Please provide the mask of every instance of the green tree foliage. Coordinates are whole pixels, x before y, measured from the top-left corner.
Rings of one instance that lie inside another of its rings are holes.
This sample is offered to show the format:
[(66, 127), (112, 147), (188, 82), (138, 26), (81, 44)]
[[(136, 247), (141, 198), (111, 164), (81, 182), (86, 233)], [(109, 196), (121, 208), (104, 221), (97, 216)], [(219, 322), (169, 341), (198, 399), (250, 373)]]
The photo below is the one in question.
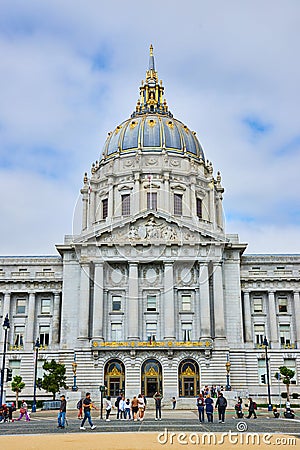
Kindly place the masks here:
[(25, 387), (25, 383), (22, 381), (22, 377), (17, 375), (13, 378), (13, 379), (11, 383), (11, 389), (16, 395), (16, 406), (17, 410), (19, 406), (18, 404), (19, 400), (19, 395), (24, 388)]
[(285, 366), (280, 366), (282, 367), (279, 367), (280, 374), (281, 374), (283, 378), (282, 379), (283, 383), (286, 385), (287, 391), (287, 401), (289, 401), (290, 400), (289, 389), (291, 381), (295, 374), (295, 371), (291, 369), (289, 369)]
[(67, 389), (68, 387), (66, 384), (66, 374), (65, 376), (66, 369), (64, 364), (57, 363), (53, 358), (50, 362), (46, 361), (43, 365), (44, 371), (49, 373), (45, 373), (42, 382), (42, 387), (45, 391), (53, 393), (53, 400), (55, 400), (55, 394), (60, 391), (61, 388)]

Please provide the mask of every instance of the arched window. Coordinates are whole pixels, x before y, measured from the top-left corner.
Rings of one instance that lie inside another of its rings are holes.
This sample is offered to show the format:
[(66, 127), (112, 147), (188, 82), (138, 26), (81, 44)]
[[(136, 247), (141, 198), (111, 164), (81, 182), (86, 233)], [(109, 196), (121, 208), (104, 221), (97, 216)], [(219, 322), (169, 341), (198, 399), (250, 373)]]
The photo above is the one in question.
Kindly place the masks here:
[(192, 359), (186, 359), (181, 362), (179, 366), (179, 371), (178, 375), (179, 379), (179, 396), (186, 397), (195, 397), (200, 391), (200, 385), (199, 366), (197, 362)]
[(107, 388), (107, 395), (113, 396), (117, 396), (122, 390), (124, 393), (125, 383), (125, 369), (124, 365), (119, 359), (114, 359), (107, 362), (105, 366), (104, 376), (105, 384)]
[(162, 392), (162, 369), (161, 365), (159, 361), (155, 359), (149, 359), (143, 362), (141, 373), (141, 384), (142, 392), (146, 396), (150, 397), (154, 395), (158, 391)]

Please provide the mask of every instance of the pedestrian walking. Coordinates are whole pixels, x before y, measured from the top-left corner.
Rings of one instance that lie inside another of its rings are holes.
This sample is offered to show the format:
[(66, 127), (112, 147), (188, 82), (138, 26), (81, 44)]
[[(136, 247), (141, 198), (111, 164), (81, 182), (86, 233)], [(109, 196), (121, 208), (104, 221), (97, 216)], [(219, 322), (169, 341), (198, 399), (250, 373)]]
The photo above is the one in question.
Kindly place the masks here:
[(90, 426), (93, 431), (96, 427), (93, 423), (91, 419), (91, 409), (93, 408), (97, 410), (99, 410), (93, 403), (90, 397), (90, 393), (88, 392), (87, 391), (85, 399), (83, 401), (83, 405), (84, 417), (81, 423), (80, 428), (81, 430), (85, 430), (84, 424), (87, 419), (88, 421)]
[(66, 402), (65, 395), (61, 395), (60, 399), (61, 399), (60, 409), (58, 415), (58, 428), (65, 428), (66, 412)]
[(159, 391), (158, 391), (153, 395), (154, 401), (155, 399), (156, 415), (155, 420), (161, 420), (161, 406), (162, 398), (163, 398)]
[(208, 421), (209, 422), (213, 422), (213, 413), (214, 403), (210, 396), (210, 394), (207, 394), (206, 399), (205, 397), (206, 413)]
[(142, 394), (139, 394), (138, 397), (138, 406), (139, 420), (141, 421), (145, 420), (144, 419), (145, 403)]
[(105, 401), (106, 401), (105, 409), (106, 411), (106, 421), (110, 421), (109, 417), (111, 412), (112, 407), (111, 396), (107, 396)]
[(77, 403), (76, 408), (77, 406), (78, 412), (77, 418), (79, 419), (82, 419), (83, 418), (82, 413), (82, 409), (83, 399), (80, 399)]
[(26, 421), (28, 422), (30, 421), (30, 417), (28, 411), (28, 406), (24, 399), (22, 401), (20, 411), (20, 415), (17, 421), (20, 421), (25, 414)]
[(172, 409), (174, 410), (176, 407), (176, 398), (174, 397), (172, 397)]
[(218, 408), (219, 422), (220, 423), (225, 423), (225, 413), (227, 405), (227, 401), (222, 392), (220, 390), (216, 403), (216, 407)]
[(239, 419), (243, 418), (244, 415), (242, 411), (242, 398), (240, 397), (239, 396), (236, 404), (235, 407), (236, 414), (238, 419)]
[(200, 393), (197, 399), (196, 403), (198, 410), (199, 416), (199, 420), (200, 422), (204, 422), (204, 409), (205, 403), (204, 398), (202, 394), (203, 393)]
[(120, 418), (121, 412), (119, 408), (119, 405), (122, 398), (122, 392), (120, 392), (115, 402), (115, 406), (117, 409), (117, 420), (121, 419)]
[(257, 417), (255, 410), (257, 409), (257, 405), (256, 404), (252, 399), (250, 396), (249, 399), (248, 416), (245, 417), (248, 419), (250, 419), (253, 413), (254, 419), (258, 418)]
[(138, 407), (139, 407), (138, 404), (139, 406), (138, 400), (136, 396), (134, 396), (131, 402), (131, 407), (133, 416), (133, 420), (136, 421), (137, 421)]

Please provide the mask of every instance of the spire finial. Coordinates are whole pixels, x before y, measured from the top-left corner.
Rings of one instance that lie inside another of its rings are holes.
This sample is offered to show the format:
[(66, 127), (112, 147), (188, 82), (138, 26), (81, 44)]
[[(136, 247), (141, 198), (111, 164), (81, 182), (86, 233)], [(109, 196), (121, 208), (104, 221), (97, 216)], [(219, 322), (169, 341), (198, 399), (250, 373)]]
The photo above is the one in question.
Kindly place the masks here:
[(153, 52), (153, 47), (151, 43), (150, 47), (150, 51), (149, 64), (149, 70), (151, 70), (155, 71), (154, 57)]

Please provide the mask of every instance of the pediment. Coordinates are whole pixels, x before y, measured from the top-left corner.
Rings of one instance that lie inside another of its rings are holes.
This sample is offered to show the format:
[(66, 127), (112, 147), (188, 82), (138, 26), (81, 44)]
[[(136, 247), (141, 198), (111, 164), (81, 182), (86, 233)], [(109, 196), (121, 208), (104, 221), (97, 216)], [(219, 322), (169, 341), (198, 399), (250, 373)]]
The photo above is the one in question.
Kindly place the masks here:
[(131, 245), (166, 244), (170, 245), (175, 244), (179, 245), (188, 244), (192, 245), (197, 244), (207, 245), (212, 244), (224, 244), (226, 241), (224, 235), (221, 236), (197, 226), (194, 226), (190, 223), (186, 223), (179, 218), (173, 217), (156, 212), (149, 212), (145, 214), (140, 214), (134, 218), (130, 217), (126, 220), (121, 220), (114, 223), (109, 226), (102, 227), (93, 231), (93, 235), (89, 234), (84, 236), (82, 234), (77, 242), (94, 243), (98, 245), (117, 245)]

